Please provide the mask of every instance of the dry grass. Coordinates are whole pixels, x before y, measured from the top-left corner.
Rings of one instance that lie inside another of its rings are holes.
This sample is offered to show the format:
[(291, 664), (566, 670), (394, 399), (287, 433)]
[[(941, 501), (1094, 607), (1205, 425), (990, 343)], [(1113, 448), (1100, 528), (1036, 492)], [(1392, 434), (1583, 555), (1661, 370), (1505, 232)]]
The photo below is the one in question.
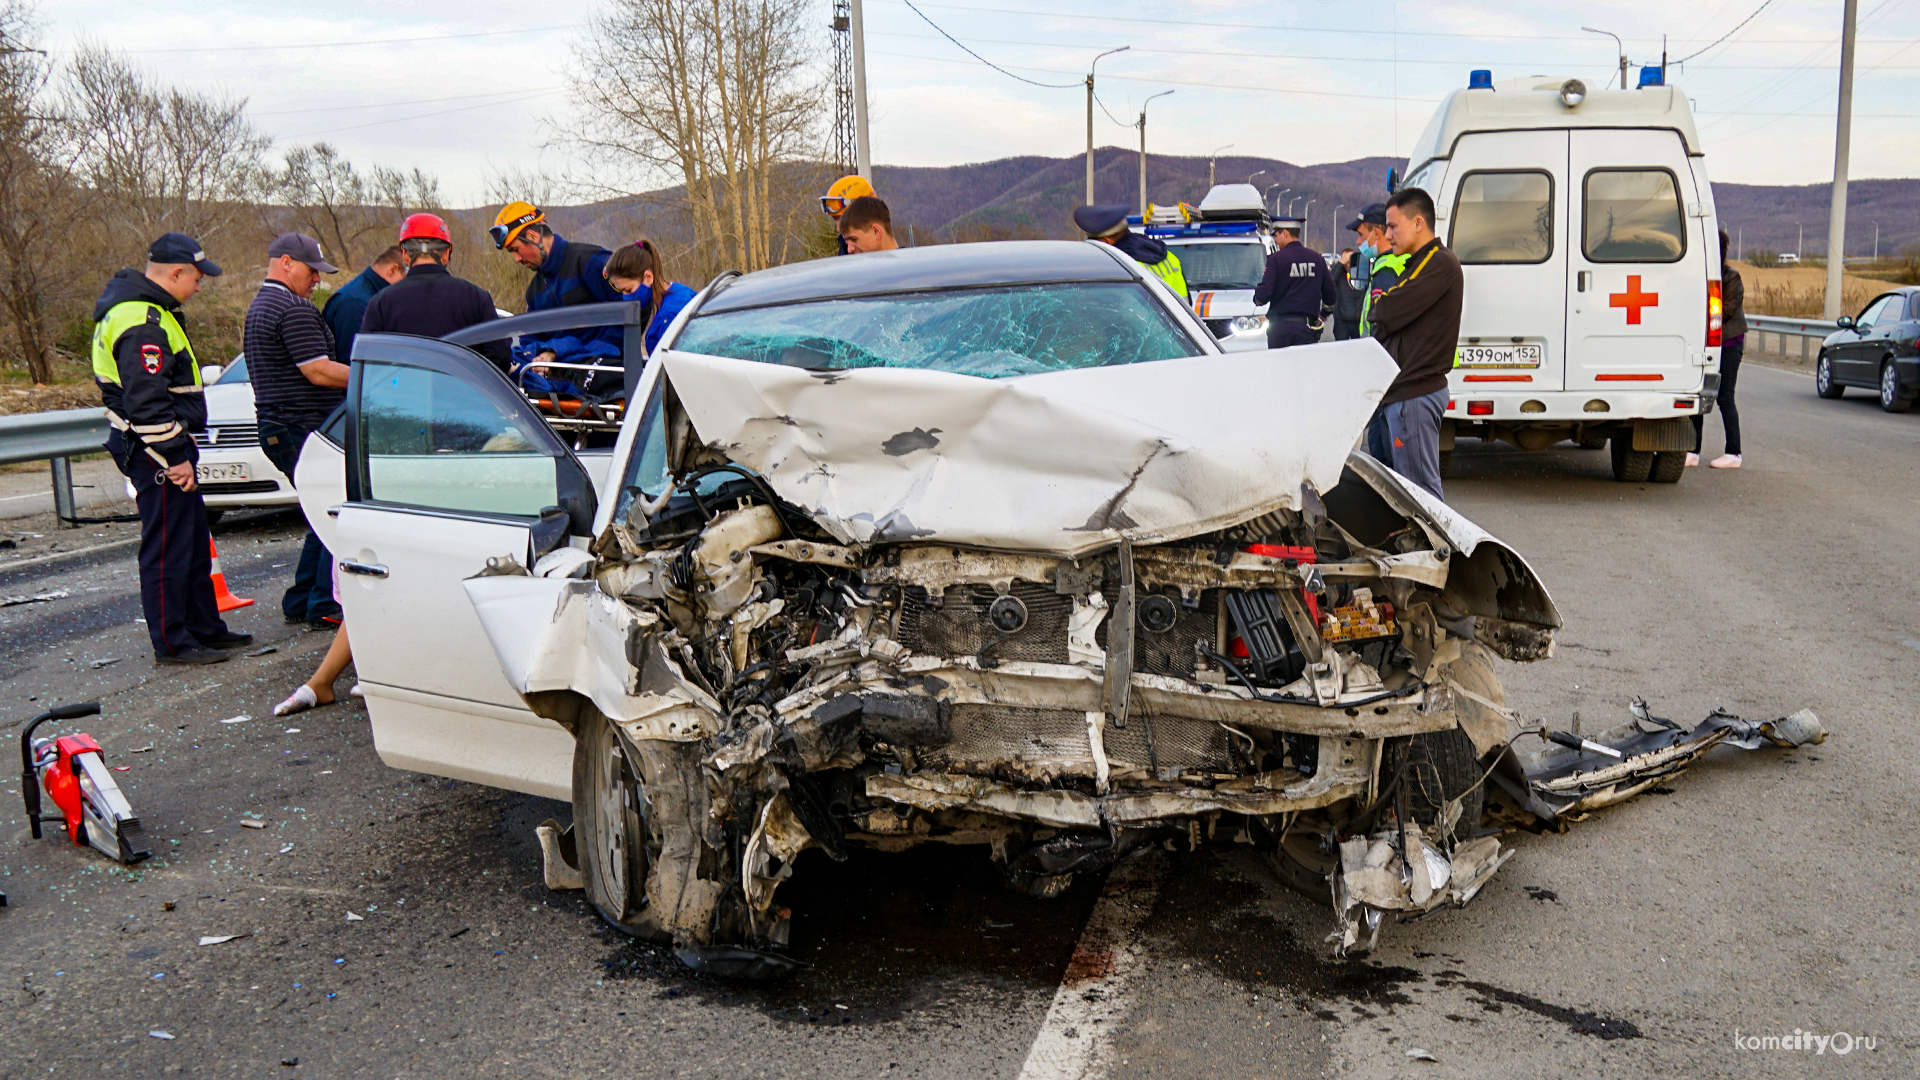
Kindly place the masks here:
[(80, 408), (97, 407), (102, 403), (99, 388), (90, 380), (83, 383), (68, 383), (39, 388), (0, 387), (0, 415), (11, 415)]
[[(1824, 311), (1825, 289), (1825, 267), (1758, 268), (1736, 261), (1745, 288), (1745, 309), (1747, 313), (1792, 317), (1819, 317)], [(1843, 314), (1856, 314), (1874, 297), (1891, 287), (1887, 282), (1845, 273), (1843, 277)]]

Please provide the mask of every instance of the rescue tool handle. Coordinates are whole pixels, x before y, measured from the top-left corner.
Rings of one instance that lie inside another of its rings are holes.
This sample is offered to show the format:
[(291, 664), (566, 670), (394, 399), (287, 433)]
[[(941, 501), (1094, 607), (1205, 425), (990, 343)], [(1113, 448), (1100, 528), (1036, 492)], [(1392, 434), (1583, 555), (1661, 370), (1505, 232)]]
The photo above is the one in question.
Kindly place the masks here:
[(22, 792), (32, 837), (38, 840), (42, 835), (41, 826), (42, 822), (39, 779), (33, 766), (32, 753), (32, 735), (39, 726), (51, 720), (70, 720), (99, 714), (101, 710), (98, 702), (61, 704), (31, 719), (21, 734)]
[(384, 579), (388, 577), (388, 568), (380, 564), (366, 563), (348, 560), (341, 560), (339, 564), (341, 572)]

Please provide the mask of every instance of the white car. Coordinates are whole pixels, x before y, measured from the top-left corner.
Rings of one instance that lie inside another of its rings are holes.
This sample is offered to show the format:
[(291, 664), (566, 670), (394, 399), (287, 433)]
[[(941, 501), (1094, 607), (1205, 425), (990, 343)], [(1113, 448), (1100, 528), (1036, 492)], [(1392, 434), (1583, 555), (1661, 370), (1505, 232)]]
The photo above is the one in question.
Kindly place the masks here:
[(1267, 305), (1254, 305), (1252, 297), (1263, 276), (1268, 255), (1274, 251), (1269, 218), (1253, 185), (1226, 184), (1213, 187), (1196, 210), (1195, 221), (1150, 222), (1143, 227), (1147, 236), (1162, 241), (1180, 261), (1193, 309), (1227, 352), (1264, 351), (1267, 347)]
[(1598, 788), (1578, 773), (1600, 761), (1632, 773), (1643, 752), (1658, 776), (1728, 736), (1729, 726), (1631, 732), (1627, 762), (1578, 750), (1521, 770), (1493, 661), (1545, 658), (1561, 619), (1524, 558), (1352, 447), (1396, 368), (1373, 340), (1227, 355), (1195, 315), (1130, 259), (1095, 241), (947, 245), (830, 259), (716, 279), (680, 315), (649, 362), (631, 348), (634, 404), (606, 456), (576, 454), (472, 344), (512, 333), (624, 322), (638, 338), (639, 305), (596, 305), (528, 315), (434, 339), (362, 334), (344, 411), (306, 444), (297, 475), (307, 516), (340, 561), (343, 601), (377, 750), (390, 765), (572, 801), (577, 870), (602, 918), (623, 931), (666, 941), (695, 969), (748, 977), (786, 972), (790, 913), (774, 899), (805, 848), (898, 850), (924, 843), (989, 845), (1013, 886), (1041, 898), (1143, 846), (1243, 839), (1265, 850), (1291, 883), (1334, 901), (1343, 944), (1363, 942), (1384, 919), (1468, 902), (1509, 854), (1482, 821), (1545, 822), (1630, 794), (1620, 778)]
[(194, 433), (199, 458), (196, 470), (198, 482), (212, 521), (228, 510), (251, 507), (280, 507), (296, 505), (299, 500), (291, 482), (266, 456), (260, 444), (253, 392), (244, 355), (238, 355), (225, 367), (210, 365), (202, 368), (208, 420), (205, 431)]

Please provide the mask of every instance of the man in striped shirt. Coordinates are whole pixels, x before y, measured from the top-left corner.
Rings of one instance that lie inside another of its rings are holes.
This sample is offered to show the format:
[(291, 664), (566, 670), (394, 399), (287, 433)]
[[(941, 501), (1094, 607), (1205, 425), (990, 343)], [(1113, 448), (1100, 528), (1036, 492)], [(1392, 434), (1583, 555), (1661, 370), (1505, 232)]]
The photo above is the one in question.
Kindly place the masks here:
[[(274, 239), (269, 247), (267, 279), (249, 306), (245, 321), (244, 346), (254, 393), (262, 449), (291, 481), (306, 439), (344, 399), (349, 367), (339, 360), (333, 337), (310, 298), (321, 276), (338, 270), (327, 262), (315, 238), (288, 232)], [(285, 620), (322, 628), (338, 622), (339, 608), (332, 595), (331, 557), (312, 530), (308, 530), (293, 584), (281, 599)]]

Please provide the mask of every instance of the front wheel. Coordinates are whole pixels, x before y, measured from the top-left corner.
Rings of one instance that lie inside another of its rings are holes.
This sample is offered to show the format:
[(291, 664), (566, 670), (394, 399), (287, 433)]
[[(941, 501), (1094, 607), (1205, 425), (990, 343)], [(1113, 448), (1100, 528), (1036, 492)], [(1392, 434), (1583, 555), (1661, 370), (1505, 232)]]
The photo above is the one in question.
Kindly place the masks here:
[(653, 938), (660, 936), (647, 917), (646, 887), (655, 849), (637, 766), (630, 745), (615, 726), (596, 710), (587, 710), (577, 730), (572, 781), (576, 848), (589, 899), (606, 923), (633, 936)]
[(1844, 394), (1845, 388), (1834, 379), (1830, 358), (1824, 350), (1819, 356), (1816, 363), (1815, 386), (1817, 395), (1824, 399), (1838, 399)]
[(1911, 407), (1914, 400), (1912, 396), (1904, 394), (1899, 383), (1898, 371), (1892, 359), (1888, 359), (1882, 364), (1880, 383), (1880, 404), (1884, 411), (1891, 413), (1906, 413)]
[(1647, 480), (1653, 468), (1656, 455), (1654, 451), (1640, 451), (1632, 449), (1632, 434), (1630, 430), (1613, 436), (1610, 442), (1612, 473), (1617, 482), (1640, 483)]

